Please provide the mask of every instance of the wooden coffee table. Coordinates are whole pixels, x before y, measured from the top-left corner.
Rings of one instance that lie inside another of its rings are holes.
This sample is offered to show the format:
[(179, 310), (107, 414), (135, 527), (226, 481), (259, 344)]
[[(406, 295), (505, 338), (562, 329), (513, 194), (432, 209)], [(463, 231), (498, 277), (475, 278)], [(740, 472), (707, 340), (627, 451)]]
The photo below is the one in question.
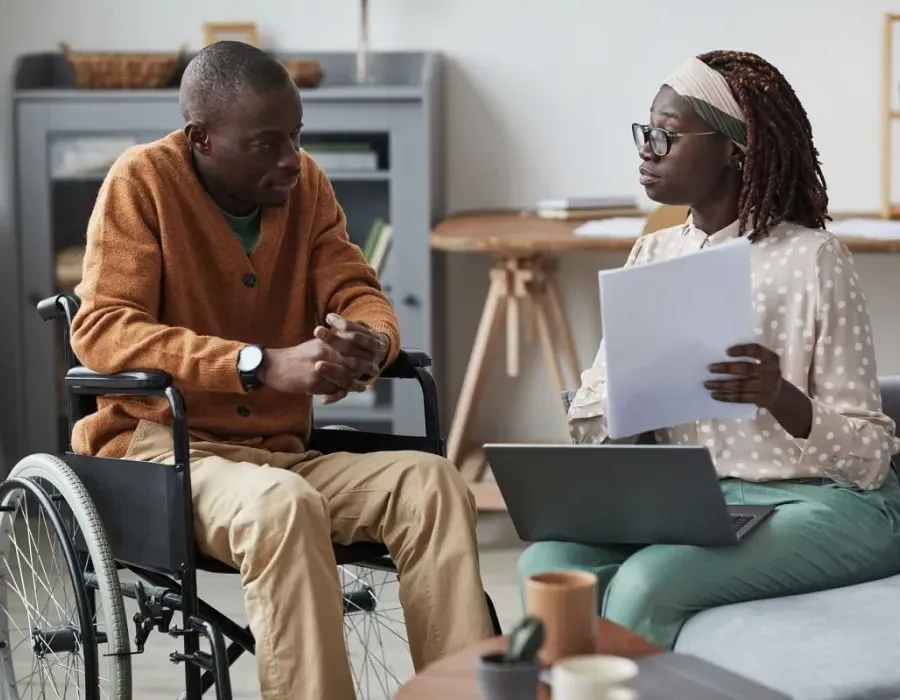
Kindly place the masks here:
[[(439, 700), (452, 698), (456, 700), (482, 700), (477, 674), (477, 660), (482, 655), (503, 650), (506, 637), (495, 637), (451, 655), (430, 665), (412, 679), (394, 696), (396, 700)], [(661, 649), (630, 631), (604, 618), (597, 618), (597, 652), (633, 658), (638, 658), (663, 652)], [(538, 696), (540, 700), (549, 700), (551, 696), (547, 687), (542, 684)]]

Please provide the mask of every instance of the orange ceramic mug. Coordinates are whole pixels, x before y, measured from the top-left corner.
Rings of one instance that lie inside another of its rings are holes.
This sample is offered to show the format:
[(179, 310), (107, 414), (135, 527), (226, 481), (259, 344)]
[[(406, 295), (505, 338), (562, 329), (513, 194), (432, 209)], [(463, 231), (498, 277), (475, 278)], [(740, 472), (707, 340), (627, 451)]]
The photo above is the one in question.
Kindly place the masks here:
[(597, 579), (595, 575), (579, 571), (558, 571), (533, 575), (528, 578), (525, 586), (526, 614), (542, 619), (544, 627), (544, 642), (540, 651), (540, 659), (543, 664), (551, 665), (557, 661), (572, 656), (596, 653), (596, 635), (598, 613), (597, 590)]

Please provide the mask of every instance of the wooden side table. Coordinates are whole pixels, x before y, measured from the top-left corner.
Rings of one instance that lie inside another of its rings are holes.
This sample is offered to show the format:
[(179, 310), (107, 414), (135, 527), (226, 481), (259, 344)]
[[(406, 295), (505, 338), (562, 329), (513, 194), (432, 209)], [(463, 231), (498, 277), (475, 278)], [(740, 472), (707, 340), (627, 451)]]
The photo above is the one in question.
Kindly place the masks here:
[[(398, 700), (478, 700), (482, 697), (477, 676), (477, 661), (481, 655), (501, 651), (505, 644), (506, 637), (496, 637), (458, 652), (432, 664), (414, 677), (394, 696)], [(638, 658), (663, 652), (659, 648), (628, 630), (604, 618), (597, 618), (597, 652), (633, 658)], [(540, 700), (550, 700), (551, 696), (548, 688), (542, 685), (539, 696)]]

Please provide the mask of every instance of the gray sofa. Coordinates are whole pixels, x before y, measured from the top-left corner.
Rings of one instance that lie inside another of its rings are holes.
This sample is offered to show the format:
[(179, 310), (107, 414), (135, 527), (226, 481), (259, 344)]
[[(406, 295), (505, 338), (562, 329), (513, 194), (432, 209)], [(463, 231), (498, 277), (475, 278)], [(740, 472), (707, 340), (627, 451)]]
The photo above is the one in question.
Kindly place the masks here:
[[(676, 651), (696, 655), (783, 692), (797, 700), (897, 700), (900, 696), (900, 575), (873, 582), (810, 594), (729, 605), (701, 612), (688, 621), (678, 637)], [(880, 378), (885, 413), (900, 425), (900, 375)]]

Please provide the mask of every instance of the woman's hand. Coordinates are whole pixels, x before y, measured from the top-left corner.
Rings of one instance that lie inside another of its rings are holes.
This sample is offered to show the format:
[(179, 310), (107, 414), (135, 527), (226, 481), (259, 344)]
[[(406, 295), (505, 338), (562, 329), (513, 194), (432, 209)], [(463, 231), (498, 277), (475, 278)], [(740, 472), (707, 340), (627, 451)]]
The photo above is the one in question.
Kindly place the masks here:
[(800, 439), (808, 438), (812, 425), (812, 403), (809, 397), (789, 381), (783, 379), (780, 367), (780, 359), (777, 353), (757, 343), (732, 346), (726, 352), (729, 357), (751, 358), (711, 364), (708, 369), (713, 373), (733, 375), (733, 377), (707, 380), (704, 384), (714, 399), (725, 402), (754, 404), (769, 411), (773, 417), (789, 434)]
[(750, 403), (766, 409), (772, 409), (778, 400), (785, 383), (781, 373), (779, 356), (773, 351), (757, 343), (752, 343), (730, 347), (726, 352), (729, 357), (751, 358), (710, 364), (709, 369), (713, 374), (733, 375), (732, 377), (707, 380), (704, 385), (711, 393), (712, 398), (719, 401), (737, 403)]

